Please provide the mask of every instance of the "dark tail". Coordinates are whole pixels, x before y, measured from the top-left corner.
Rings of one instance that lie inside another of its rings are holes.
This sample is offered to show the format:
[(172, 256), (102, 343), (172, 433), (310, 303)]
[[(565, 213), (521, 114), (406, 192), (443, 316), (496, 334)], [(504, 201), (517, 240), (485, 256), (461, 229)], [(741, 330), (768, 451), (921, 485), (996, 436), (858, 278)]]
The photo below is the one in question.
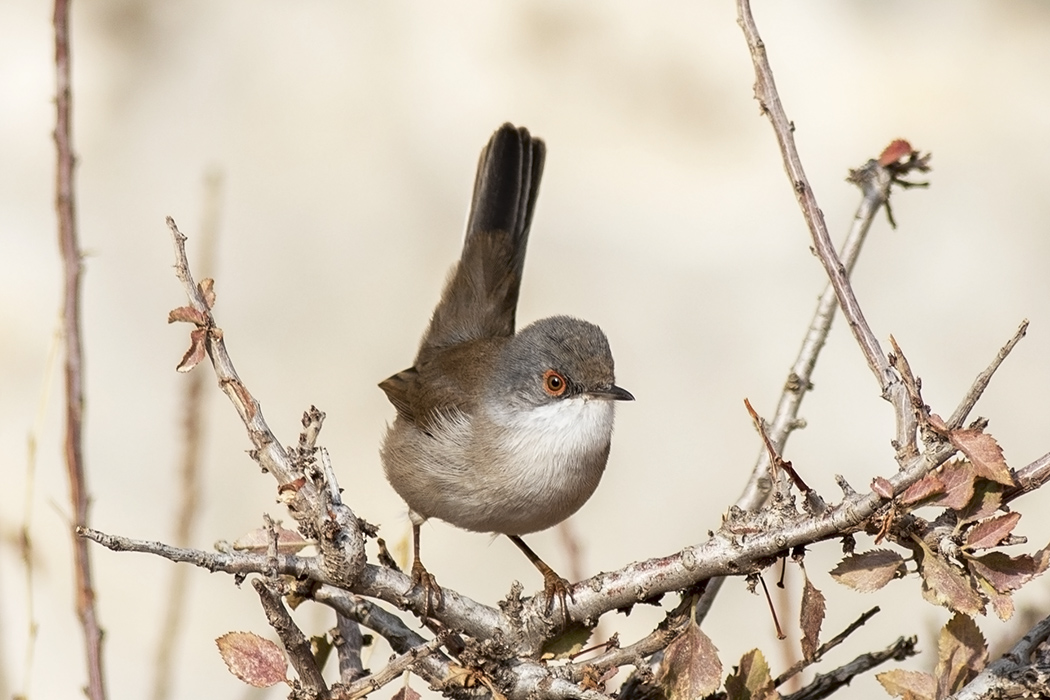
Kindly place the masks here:
[(526, 251), (528, 235), (544, 163), (545, 147), (543, 141), (531, 137), (527, 129), (507, 123), (496, 131), (481, 154), (462, 254), (447, 283), (423, 340), (421, 350), (443, 347), (480, 338), (509, 336), (514, 334), (516, 308)]

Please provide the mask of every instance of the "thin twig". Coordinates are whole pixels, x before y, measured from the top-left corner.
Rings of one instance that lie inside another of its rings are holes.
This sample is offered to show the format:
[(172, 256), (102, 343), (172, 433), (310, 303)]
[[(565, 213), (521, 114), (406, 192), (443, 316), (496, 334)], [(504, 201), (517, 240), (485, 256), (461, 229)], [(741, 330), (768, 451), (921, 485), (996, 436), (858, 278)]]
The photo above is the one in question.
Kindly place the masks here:
[(327, 686), (321, 674), (311, 650), (310, 642), (296, 624), (287, 610), (278, 591), (273, 590), (267, 582), (261, 578), (253, 578), (252, 583), (258, 594), (269, 623), (279, 637), (293, 667), (296, 671), (307, 697), (322, 700), (330, 697)]
[(801, 162), (793, 137), (794, 126), (787, 117), (779, 97), (764, 45), (760, 37), (751, 12), (749, 0), (738, 0), (738, 21), (745, 35), (756, 74), (755, 94), (762, 111), (770, 120), (780, 147), (786, 171), (812, 237), (815, 250), (836, 293), (840, 307), (884, 395), (888, 393), (894, 378), (886, 357), (865, 319), (848, 279), (847, 272), (832, 244), (820, 209)]
[(826, 674), (819, 674), (806, 686), (795, 693), (783, 696), (783, 700), (820, 700), (829, 696), (850, 683), (856, 676), (866, 672), (889, 660), (901, 661), (917, 654), (915, 647), (918, 640), (914, 637), (900, 637), (897, 641), (882, 651), (863, 654), (857, 657), (852, 661)]
[(402, 675), (404, 671), (411, 669), (419, 659), (427, 656), (438, 649), (442, 643), (441, 638), (436, 638), (403, 653), (392, 659), (388, 665), (379, 671), (358, 680), (344, 687), (336, 689), (332, 694), (333, 700), (355, 700), (371, 693), (396, 679)]
[(961, 427), (976, 403), (987, 387), (993, 375), (1020, 340), (1025, 336), (1029, 323), (1026, 318), (1012, 337), (1000, 350), (988, 367), (978, 375), (970, 389), (958, 407), (949, 418), (946, 424), (949, 429), (953, 430)]
[[(199, 516), (201, 495), (200, 478), (206, 407), (204, 396), (205, 374), (197, 371), (187, 378), (182, 399), (182, 453), (179, 466), (179, 488), (173, 544), (180, 547), (189, 546)], [(165, 611), (155, 654), (152, 700), (166, 700), (172, 695), (173, 658), (186, 618), (185, 607), (190, 569), (183, 567), (172, 567), (168, 593), (165, 597)], [(215, 252), (218, 233), (221, 175), (213, 171), (205, 175), (204, 212), (201, 228), (201, 247), (199, 268), (205, 277), (211, 277), (215, 264)]]
[(850, 635), (862, 626), (881, 610), (877, 605), (864, 613), (837, 635), (820, 646), (810, 659), (803, 659), (797, 662), (773, 680), (774, 687), (778, 687), (806, 668), (822, 660), (823, 656), (846, 640)]
[(1021, 495), (1038, 489), (1050, 480), (1050, 453), (1046, 453), (1016, 472), (1015, 477), (1017, 484), (1004, 492), (1002, 497), (1004, 505)]
[[(76, 224), (74, 185), (74, 161), (72, 131), (72, 107), (69, 11), (69, 0), (55, 0), (53, 18), (55, 36), (56, 102), (57, 119), (54, 134), (57, 152), (56, 205), (65, 280), (63, 322), (66, 350), (65, 376), (66, 392), (66, 422), (65, 451), (74, 529), (88, 524), (90, 499), (83, 457), (84, 367), (80, 310), (80, 295), (82, 264)], [(75, 603), (84, 638), (88, 681), (85, 691), (91, 700), (103, 700), (106, 696), (104, 676), (102, 633), (98, 618), (88, 543), (71, 532), (73, 538)]]

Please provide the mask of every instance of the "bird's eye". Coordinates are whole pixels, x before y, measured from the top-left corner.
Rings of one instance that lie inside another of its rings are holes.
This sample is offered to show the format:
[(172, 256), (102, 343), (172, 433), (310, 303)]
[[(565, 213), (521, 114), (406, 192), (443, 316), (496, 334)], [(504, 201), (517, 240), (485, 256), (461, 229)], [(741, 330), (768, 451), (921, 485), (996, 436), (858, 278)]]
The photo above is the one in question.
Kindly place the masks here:
[(559, 373), (552, 369), (548, 369), (543, 375), (543, 388), (551, 397), (558, 397), (564, 394), (567, 388), (567, 383), (564, 377)]

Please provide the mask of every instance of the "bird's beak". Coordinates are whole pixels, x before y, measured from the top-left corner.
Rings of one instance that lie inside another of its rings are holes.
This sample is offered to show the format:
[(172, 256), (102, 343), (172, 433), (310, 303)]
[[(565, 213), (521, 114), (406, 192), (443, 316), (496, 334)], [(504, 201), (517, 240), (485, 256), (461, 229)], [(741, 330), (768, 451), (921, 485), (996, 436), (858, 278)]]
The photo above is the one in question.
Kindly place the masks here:
[(609, 387), (601, 389), (587, 391), (586, 395), (590, 397), (605, 400), (616, 400), (631, 401), (635, 400), (634, 396), (628, 391), (616, 385), (610, 385)]

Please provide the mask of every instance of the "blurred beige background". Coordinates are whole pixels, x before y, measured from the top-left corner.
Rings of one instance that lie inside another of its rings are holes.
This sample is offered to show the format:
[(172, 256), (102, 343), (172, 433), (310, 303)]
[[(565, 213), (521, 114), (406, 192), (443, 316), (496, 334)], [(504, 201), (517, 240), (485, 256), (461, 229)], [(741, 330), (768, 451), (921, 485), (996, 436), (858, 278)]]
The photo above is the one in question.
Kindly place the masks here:
[[(760, 448), (741, 400), (769, 415), (824, 283), (768, 127), (752, 97), (751, 63), (731, 3), (522, 2), (154, 2), (107, 0), (74, 4), (73, 41), (79, 223), (87, 258), (83, 293), (88, 391), (86, 449), (97, 528), (142, 538), (171, 537), (182, 377), (174, 372), (189, 329), (165, 325), (167, 310), (183, 303), (163, 217), (173, 215), (197, 251), (206, 170), (224, 173), (215, 310), (238, 370), (284, 443), (295, 441), (300, 413), (313, 403), (328, 413), (322, 441), (331, 452), (351, 506), (396, 544), (409, 533), (403, 505), (383, 480), (376, 446), (393, 411), (375, 383), (408, 364), (459, 244), (478, 151), (502, 120), (525, 125), (548, 142), (549, 154), (519, 309), (521, 323), (560, 312), (599, 322), (612, 340), (619, 379), (639, 400), (621, 407), (608, 474), (597, 494), (572, 521), (588, 575), (703, 540), (738, 493)], [(843, 177), (898, 136), (934, 153), (931, 189), (897, 193), (896, 232), (880, 218), (855, 275), (857, 294), (879, 339), (894, 334), (923, 380), (926, 400), (944, 416), (1024, 317), (1032, 327), (978, 406), (1015, 468), (1050, 450), (1050, 166), (1050, 6), (1036, 2), (756, 2), (755, 11), (809, 175), (831, 230), (841, 238), (859, 198)], [(84, 671), (70, 585), (67, 489), (61, 457), (61, 373), (45, 370), (59, 307), (60, 271), (53, 210), (53, 53), (48, 2), (6, 0), (0, 7), (0, 453), (5, 494), (0, 513), (0, 691), (42, 698), (79, 697)], [(794, 436), (786, 456), (826, 498), (835, 499), (835, 472), (862, 488), (873, 475), (892, 473), (891, 416), (847, 330), (837, 322), (803, 411), (810, 427)], [(112, 698), (146, 697), (170, 563), (93, 550)], [(272, 482), (248, 460), (245, 433), (220, 392), (211, 389), (200, 548), (257, 527), (264, 511), (283, 518)], [(254, 595), (225, 576), (193, 571), (174, 697), (245, 697), (244, 687), (225, 671), (211, 640), (230, 629), (269, 632)], [(838, 546), (815, 547), (806, 567), (829, 598), (828, 637), (875, 603), (887, 610), (830, 657), (824, 670), (909, 633), (927, 650), (948, 612), (921, 602), (914, 576), (867, 597), (846, 592), (827, 577)], [(492, 604), (519, 578), (530, 593), (541, 586), (536, 573), (510, 543), (432, 523), (425, 530), (426, 561), (442, 583)], [(733, 580), (706, 625), (728, 668), (746, 649), (761, 645), (778, 671), (796, 654), (798, 633), (778, 644), (764, 603)], [(26, 670), (27, 589), (15, 542), (26, 513), (27, 443), (42, 397), (47, 397), (29, 514), (34, 546), (35, 658)], [(1023, 500), (1021, 531), (1038, 547), (1050, 539), (1046, 493)], [(650, 607), (607, 619), (625, 644), (651, 629), (662, 613)], [(529, 539), (557, 570), (568, 565), (555, 532)], [(296, 616), (314, 633), (332, 625), (325, 610), (304, 609)], [(1044, 613), (1050, 609), (1045, 580), (1021, 597)], [(993, 641), (1017, 632), (993, 619), (979, 622)], [(864, 679), (851, 692), (878, 697), (873, 680)]]

